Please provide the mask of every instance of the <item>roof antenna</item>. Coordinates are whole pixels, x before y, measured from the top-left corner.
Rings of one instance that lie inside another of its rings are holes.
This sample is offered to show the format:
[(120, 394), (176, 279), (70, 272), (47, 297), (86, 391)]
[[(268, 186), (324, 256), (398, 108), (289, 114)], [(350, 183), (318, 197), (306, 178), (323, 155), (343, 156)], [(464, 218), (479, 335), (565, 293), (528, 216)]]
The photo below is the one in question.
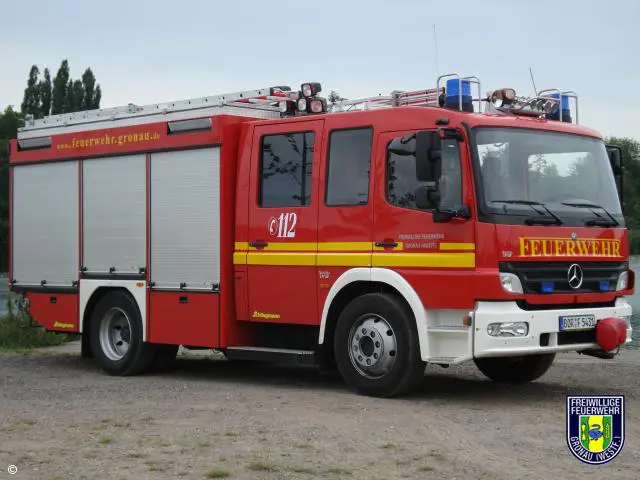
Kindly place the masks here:
[(437, 25), (433, 24), (433, 29), (434, 43), (435, 53), (436, 73), (438, 77), (439, 75), (439, 71), (438, 52), (438, 48), (436, 32), (436, 26)]
[(531, 79), (533, 84), (534, 90), (534, 95), (536, 96), (538, 95), (537, 90), (534, 79), (533, 73), (531, 67), (529, 67)]

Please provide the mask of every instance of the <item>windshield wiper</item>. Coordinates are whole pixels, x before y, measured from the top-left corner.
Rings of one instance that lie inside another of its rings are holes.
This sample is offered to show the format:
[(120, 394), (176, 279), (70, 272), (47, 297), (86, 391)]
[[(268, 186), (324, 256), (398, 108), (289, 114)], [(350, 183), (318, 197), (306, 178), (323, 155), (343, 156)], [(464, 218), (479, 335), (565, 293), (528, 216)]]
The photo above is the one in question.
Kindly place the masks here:
[(561, 219), (555, 214), (543, 203), (530, 200), (511, 199), (509, 200), (491, 200), (490, 203), (499, 203), (530, 206), (537, 214), (541, 213), (534, 207), (542, 207), (552, 218), (543, 216), (541, 217), (529, 217), (524, 221), (529, 225), (539, 224), (542, 225), (562, 225), (563, 223)]
[[(580, 202), (562, 202), (562, 205), (569, 206), (577, 208), (589, 208), (598, 218), (585, 221), (585, 226), (595, 226), (610, 227), (619, 226), (619, 222), (614, 218), (608, 210), (601, 206), (594, 203)], [(601, 209), (606, 213), (610, 220), (606, 220), (593, 209)]]

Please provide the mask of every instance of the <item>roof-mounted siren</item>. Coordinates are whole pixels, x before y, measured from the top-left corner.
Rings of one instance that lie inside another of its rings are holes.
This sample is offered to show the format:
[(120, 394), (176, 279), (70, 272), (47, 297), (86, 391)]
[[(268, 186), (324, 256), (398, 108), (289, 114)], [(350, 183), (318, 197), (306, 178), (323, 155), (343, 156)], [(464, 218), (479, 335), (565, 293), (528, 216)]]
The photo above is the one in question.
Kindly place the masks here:
[(578, 98), (576, 93), (572, 91), (565, 91), (563, 92), (556, 88), (552, 89), (541, 90), (538, 94), (539, 97), (551, 97), (560, 103), (560, 107), (555, 112), (551, 113), (545, 114), (546, 119), (559, 121), (569, 123), (574, 123), (571, 114), (570, 99), (574, 99), (575, 109), (575, 123), (578, 124)]
[[(436, 92), (442, 91), (441, 82), (447, 78), (444, 88), (444, 93), (440, 94), (438, 104), (442, 107), (461, 111), (474, 112), (474, 101), (478, 101), (478, 111), (481, 111), (481, 86), (479, 78), (475, 76), (461, 77), (456, 73), (452, 73), (439, 76), (437, 80)], [(478, 94), (476, 99), (473, 98), (472, 85), (477, 85), (477, 90)]]

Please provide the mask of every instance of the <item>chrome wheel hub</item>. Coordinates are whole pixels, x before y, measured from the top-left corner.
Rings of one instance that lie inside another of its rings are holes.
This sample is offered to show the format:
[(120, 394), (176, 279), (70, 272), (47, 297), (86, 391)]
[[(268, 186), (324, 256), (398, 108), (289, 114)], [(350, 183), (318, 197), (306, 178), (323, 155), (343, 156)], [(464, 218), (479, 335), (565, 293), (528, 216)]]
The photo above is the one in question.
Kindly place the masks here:
[(395, 333), (388, 322), (378, 315), (368, 314), (357, 319), (350, 330), (348, 342), (350, 360), (358, 372), (365, 377), (372, 379), (380, 378), (389, 372), (396, 359), (397, 345)]
[(102, 350), (107, 357), (113, 361), (119, 361), (125, 356), (129, 349), (131, 338), (131, 324), (129, 318), (123, 310), (117, 307), (113, 307), (106, 313), (101, 322), (99, 330), (99, 339)]

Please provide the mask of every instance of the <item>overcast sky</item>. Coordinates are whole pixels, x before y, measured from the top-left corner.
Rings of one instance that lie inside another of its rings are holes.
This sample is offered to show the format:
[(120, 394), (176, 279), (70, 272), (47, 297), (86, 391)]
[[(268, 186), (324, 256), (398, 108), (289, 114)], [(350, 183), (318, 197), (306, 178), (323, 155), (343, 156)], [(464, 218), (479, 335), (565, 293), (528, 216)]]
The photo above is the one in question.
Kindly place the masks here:
[[(389, 93), (393, 89), (410, 90), (434, 86), (437, 73), (454, 72), (481, 77), (483, 90), (511, 86), (522, 96), (534, 93), (528, 69), (532, 67), (538, 89), (556, 87), (577, 92), (580, 99), (580, 122), (608, 135), (640, 137), (638, 116), (640, 81), (640, 2), (636, 0), (474, 1), (387, 0), (251, 1), (85, 0), (33, 1), (0, 0), (0, 48), (2, 63), (0, 74), (0, 108), (20, 104), (31, 64), (49, 68), (54, 76), (62, 59), (69, 59), (72, 77), (79, 78), (86, 67), (91, 66), (103, 90), (102, 108), (132, 103), (145, 104), (286, 84), (295, 87), (304, 81), (320, 81), (327, 94), (331, 88), (350, 98)], [(436, 23), (438, 53), (436, 62), (433, 28)]]

